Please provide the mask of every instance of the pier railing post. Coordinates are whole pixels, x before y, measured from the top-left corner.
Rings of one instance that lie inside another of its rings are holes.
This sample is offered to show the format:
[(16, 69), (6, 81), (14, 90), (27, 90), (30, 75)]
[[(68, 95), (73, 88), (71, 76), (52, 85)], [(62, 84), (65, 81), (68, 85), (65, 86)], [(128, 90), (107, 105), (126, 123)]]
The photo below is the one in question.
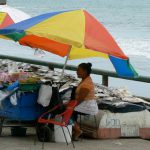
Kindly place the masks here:
[(108, 86), (108, 76), (107, 75), (103, 75), (102, 78), (102, 85), (107, 86)]

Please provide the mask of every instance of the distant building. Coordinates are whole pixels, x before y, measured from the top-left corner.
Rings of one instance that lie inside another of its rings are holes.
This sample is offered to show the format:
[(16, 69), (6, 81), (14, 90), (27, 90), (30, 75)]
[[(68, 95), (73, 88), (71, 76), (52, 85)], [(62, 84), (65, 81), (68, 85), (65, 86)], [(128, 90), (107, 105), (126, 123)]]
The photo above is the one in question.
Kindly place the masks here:
[(7, 1), (8, 0), (0, 0), (0, 5), (6, 5)]

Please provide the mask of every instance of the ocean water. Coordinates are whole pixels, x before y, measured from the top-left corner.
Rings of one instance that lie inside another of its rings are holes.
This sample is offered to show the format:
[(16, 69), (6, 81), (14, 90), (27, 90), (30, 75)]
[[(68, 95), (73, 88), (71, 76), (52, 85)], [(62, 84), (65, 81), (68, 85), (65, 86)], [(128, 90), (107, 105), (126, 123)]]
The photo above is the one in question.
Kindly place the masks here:
[[(44, 13), (49, 12), (55, 11), (66, 10), (78, 9), (82, 8), (87, 10), (93, 15), (105, 26), (115, 39), (124, 52), (129, 56), (132, 64), (136, 70), (140, 75), (149, 76), (150, 74), (150, 14), (150, 0), (123, 0), (125, 1), (119, 0), (86, 0), (7, 0), (9, 5), (13, 7), (17, 8), (33, 16)], [(64, 58), (61, 58), (52, 54), (48, 54), (42, 58), (38, 58), (34, 56), (34, 51), (30, 48), (24, 47), (17, 44), (13, 42), (2, 40), (0, 40), (0, 54), (18, 55), (19, 56), (30, 57), (34, 59), (40, 59), (47, 60), (51, 61), (64, 62)], [(143, 83), (124, 80), (110, 79), (110, 86), (119, 87), (125, 87), (129, 89), (133, 94), (145, 96), (150, 96), (150, 92), (149, 91), (150, 87), (150, 83)], [(73, 64), (77, 65), (81, 62), (92, 62), (94, 68), (106, 69), (110, 70), (114, 70), (114, 69), (109, 61), (101, 58), (88, 59), (69, 61), (68, 64)], [(101, 83), (101, 76), (93, 76), (94, 81)]]

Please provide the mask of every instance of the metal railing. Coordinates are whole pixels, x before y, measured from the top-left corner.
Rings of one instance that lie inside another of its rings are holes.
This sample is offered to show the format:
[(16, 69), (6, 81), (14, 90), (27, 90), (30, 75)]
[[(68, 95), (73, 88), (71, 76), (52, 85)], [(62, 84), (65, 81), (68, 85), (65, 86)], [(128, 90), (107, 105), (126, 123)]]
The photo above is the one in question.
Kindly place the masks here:
[[(102, 77), (102, 84), (106, 86), (110, 85), (109, 84), (109, 77), (124, 79), (129, 80), (143, 82), (150, 83), (150, 77), (146, 76), (140, 76), (136, 78), (132, 78), (122, 77), (118, 76), (115, 72), (111, 71), (104, 70), (98, 69), (92, 69), (92, 74), (99, 75), (103, 76)], [(57, 68), (62, 69), (64, 65), (64, 64), (57, 63), (45, 61), (38, 60), (25, 58), (16, 57), (16, 56), (0, 55), (0, 59), (9, 59), (15, 61), (28, 63), (33, 64), (45, 66), (49, 66), (50, 65), (54, 67), (55, 68)], [(66, 68), (66, 70), (76, 71), (77, 70), (77, 66), (69, 65), (67, 65)], [(148, 99), (150, 98), (145, 98)]]
[[(136, 78), (132, 78), (122, 77), (118, 76), (115, 72), (111, 71), (104, 70), (100, 69), (92, 69), (92, 74), (101, 75), (102, 75), (103, 85), (106, 85), (107, 86), (108, 81), (108, 77), (110, 77), (124, 79), (130, 80), (143, 82), (150, 83), (150, 77), (146, 76), (140, 76)], [(15, 61), (28, 63), (33, 64), (45, 66), (47, 66), (51, 65), (55, 68), (57, 68), (62, 69), (64, 65), (65, 64), (51, 62), (39, 60), (32, 59), (26, 58), (22, 58), (14, 56), (2, 55), (0, 55), (0, 59), (9, 59)], [(77, 66), (69, 65), (67, 65), (66, 68), (66, 70), (76, 71), (77, 70)]]

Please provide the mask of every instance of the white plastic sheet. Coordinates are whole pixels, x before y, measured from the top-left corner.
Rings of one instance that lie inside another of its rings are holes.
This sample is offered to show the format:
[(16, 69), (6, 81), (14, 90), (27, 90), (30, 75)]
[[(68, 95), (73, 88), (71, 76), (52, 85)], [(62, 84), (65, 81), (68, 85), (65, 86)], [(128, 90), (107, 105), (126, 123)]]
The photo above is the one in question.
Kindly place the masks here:
[(0, 91), (0, 109), (2, 106), (1, 105), (2, 101), (7, 95), (7, 93), (2, 91)]
[(16, 106), (17, 104), (17, 96), (15, 92), (10, 98), (10, 101), (12, 105)]
[(37, 102), (43, 106), (44, 107), (48, 106), (50, 102), (52, 95), (52, 87), (48, 85), (43, 85), (45, 84), (41, 85), (39, 92), (39, 94)]

